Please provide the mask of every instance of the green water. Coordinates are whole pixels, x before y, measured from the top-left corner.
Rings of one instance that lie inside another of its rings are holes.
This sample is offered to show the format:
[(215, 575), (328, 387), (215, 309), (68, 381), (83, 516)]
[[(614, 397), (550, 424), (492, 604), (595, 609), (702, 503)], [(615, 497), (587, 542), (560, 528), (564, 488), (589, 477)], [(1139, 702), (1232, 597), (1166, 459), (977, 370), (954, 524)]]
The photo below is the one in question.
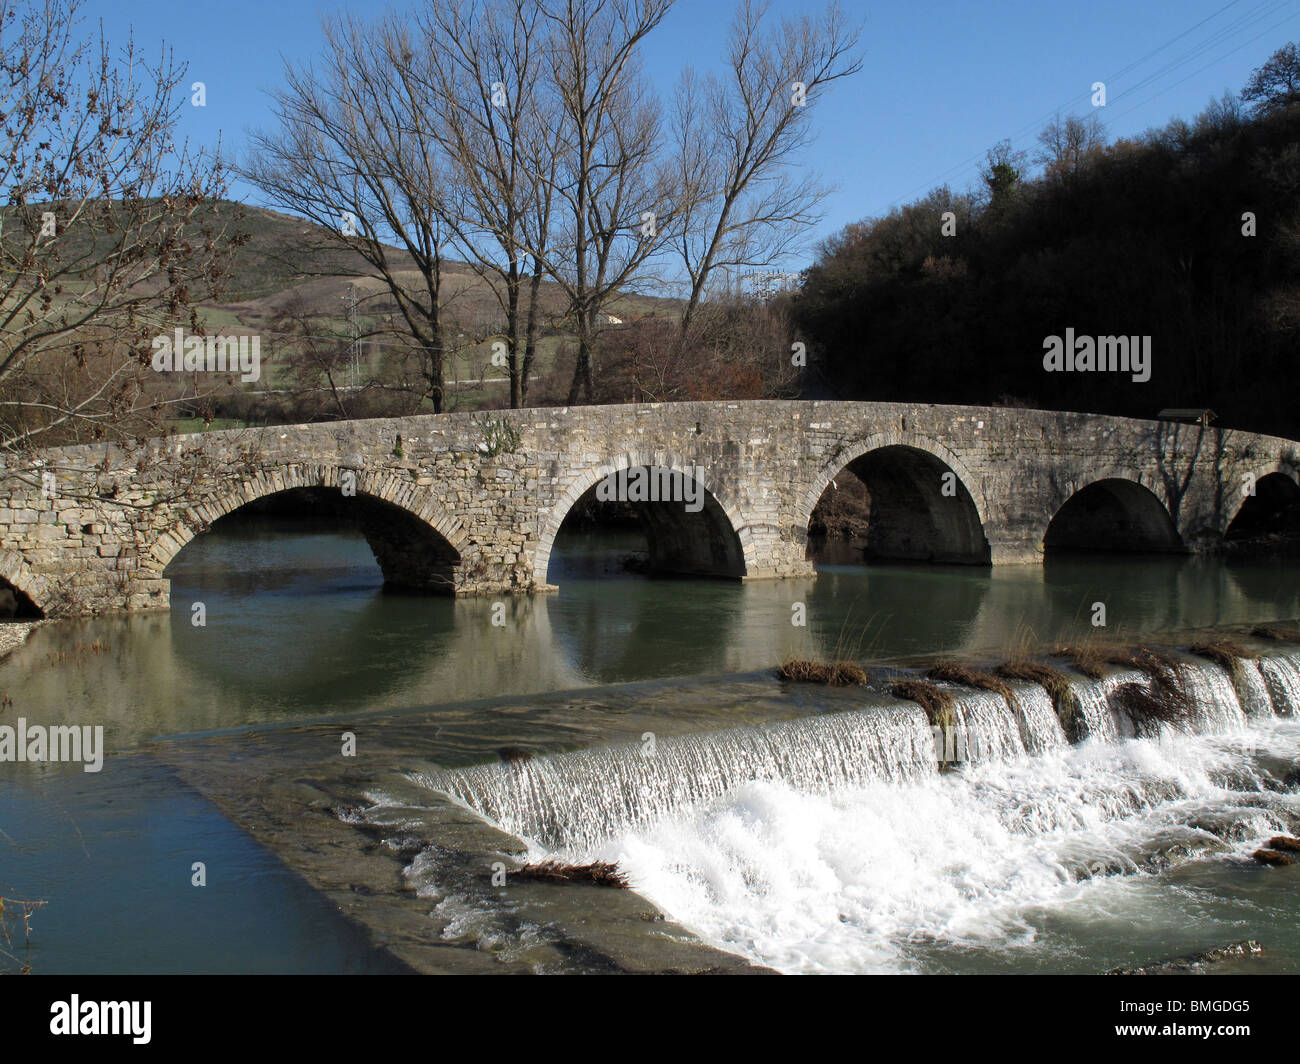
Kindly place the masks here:
[[(623, 560), (641, 546), (636, 535), (604, 532), (560, 538), (549, 575), (557, 594), (504, 599), (504, 625), (492, 599), (452, 599), (387, 594), (364, 539), (255, 521), (194, 540), (172, 565), (172, 612), (46, 624), (0, 666), (0, 691), (14, 699), (0, 720), (104, 725), (108, 755), (101, 775), (69, 767), (0, 764), (0, 895), (45, 899), (31, 955), (16, 951), (39, 971), (382, 971), (387, 963), (294, 876), (156, 760), (152, 740), (250, 726), (509, 697), (527, 709), (526, 695), (633, 681), (663, 681), (768, 668), (789, 655), (880, 659), (920, 653), (1005, 651), (1037, 642), (1067, 641), (1092, 634), (1097, 602), (1104, 605), (1108, 632), (1139, 632), (1300, 616), (1300, 581), (1288, 564), (1171, 557), (1095, 557), (1053, 560), (1043, 567), (977, 568), (822, 564), (817, 579), (744, 583), (647, 579), (624, 572)], [(191, 864), (201, 859), (209, 870), (207, 887), (191, 886)], [(193, 624), (195, 602), (206, 610), (206, 624)], [(459, 726), (472, 729), (474, 716), (458, 713)]]

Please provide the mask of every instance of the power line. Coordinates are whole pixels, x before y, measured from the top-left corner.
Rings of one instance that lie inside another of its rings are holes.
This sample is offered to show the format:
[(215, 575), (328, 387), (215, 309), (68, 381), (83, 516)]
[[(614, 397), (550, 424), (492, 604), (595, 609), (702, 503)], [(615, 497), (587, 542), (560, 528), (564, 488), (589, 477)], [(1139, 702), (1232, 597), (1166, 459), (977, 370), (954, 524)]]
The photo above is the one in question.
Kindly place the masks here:
[[(1294, 0), (1265, 0), (1261, 4), (1216, 30), (1207, 40), (1191, 50), (1180, 55), (1120, 94), (1122, 100), (1139, 89), (1175, 72), (1210, 49), (1275, 13)], [(1211, 14), (1103, 80), (1109, 85), (1239, 4), (1243, 0), (1231, 0)], [(923, 185), (916, 187), (893, 203), (905, 203), (958, 175), (966, 173), (972, 165), (981, 161), (986, 154), (982, 151), (946, 169)], [(1091, 92), (1085, 91), (1020, 127), (1005, 139), (1014, 146), (1052, 117), (1091, 97)], [(1289, 15), (1285, 19), (1233, 49), (1218, 56), (1205, 66), (1162, 90), (1134, 108), (1115, 117), (1123, 117), (1180, 84), (1270, 32), (1293, 16)]]
[(1270, 26), (1263, 31), (1185, 77), (1161, 90), (1127, 111), (1121, 113), (1117, 118), (1121, 118), (1138, 110), (1160, 96), (1205, 71), (1228, 56), (1244, 48), (1271, 33), (1292, 19), (1300, 16), (1300, 12), (1295, 12), (1288, 15), (1278, 22)]

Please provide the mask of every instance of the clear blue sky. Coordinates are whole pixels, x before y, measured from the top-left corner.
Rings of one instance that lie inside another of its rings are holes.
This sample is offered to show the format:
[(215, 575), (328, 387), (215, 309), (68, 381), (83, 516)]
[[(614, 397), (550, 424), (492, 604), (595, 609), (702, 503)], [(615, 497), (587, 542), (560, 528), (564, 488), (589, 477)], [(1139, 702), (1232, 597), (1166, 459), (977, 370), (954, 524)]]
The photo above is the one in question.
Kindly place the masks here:
[[(974, 185), (985, 148), (1008, 136), (1023, 148), (1032, 147), (1035, 133), (1054, 112), (1087, 114), (1092, 82), (1107, 80), (1108, 106), (1099, 111), (1111, 139), (1139, 132), (1177, 115), (1190, 118), (1226, 89), (1238, 92), (1251, 72), (1284, 42), (1300, 39), (1300, 0), (938, 0), (842, 1), (847, 12), (864, 20), (865, 67), (854, 79), (837, 84), (815, 114), (818, 136), (807, 162), (836, 188), (815, 237), (828, 236), (850, 222), (885, 212), (945, 182), (960, 190)], [(102, 18), (110, 39), (121, 39), (132, 26), (141, 45), (166, 40), (189, 66), (188, 81), (205, 81), (208, 106), (185, 109), (183, 129), (195, 143), (213, 144), (220, 133), (226, 153), (242, 154), (246, 131), (270, 123), (264, 90), (280, 83), (283, 58), (309, 58), (319, 46), (319, 16), (339, 9), (378, 15), (383, 4), (313, 0), (226, 0), (198, 3), (157, 0), (90, 0), (87, 21)], [(733, 0), (681, 0), (645, 46), (648, 73), (664, 94), (670, 92), (684, 64), (707, 70), (722, 54)], [(821, 10), (818, 0), (773, 0), (771, 15)], [(239, 187), (237, 197), (256, 204), (256, 191)]]

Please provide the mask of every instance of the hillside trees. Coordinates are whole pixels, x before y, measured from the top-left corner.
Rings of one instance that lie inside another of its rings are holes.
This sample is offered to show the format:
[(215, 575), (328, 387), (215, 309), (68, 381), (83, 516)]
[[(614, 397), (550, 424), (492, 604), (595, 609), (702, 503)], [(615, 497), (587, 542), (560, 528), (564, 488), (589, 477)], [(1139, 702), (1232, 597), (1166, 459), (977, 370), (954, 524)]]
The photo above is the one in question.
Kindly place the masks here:
[(216, 291), (238, 239), (227, 238), (215, 208), (227, 185), (220, 158), (190, 151), (174, 137), (185, 70), (164, 47), (153, 61), (130, 39), (118, 52), (104, 38), (81, 33), (81, 0), (46, 0), (34, 4), (0, 0), (0, 183), (5, 205), (0, 211), (0, 448), (12, 451), (70, 441), (157, 434), (171, 401), (150, 368), (151, 338), (185, 325), (197, 331), (195, 303)]
[[(1287, 391), (1266, 383), (1289, 379), (1300, 334), (1300, 151), (1300, 109), (1289, 106), (1246, 120), (1232, 101), (1213, 101), (1204, 114), (1103, 148), (1083, 129), (1071, 134), (1061, 122), (1046, 137), (1045, 174), (1036, 180), (1002, 180), (1021, 168), (1002, 150), (989, 154), (989, 197), (975, 201), (954, 236), (941, 236), (940, 210), (955, 200), (945, 189), (882, 218), (859, 221), (825, 243), (795, 303), (796, 318), (820, 354), (821, 365), (837, 393), (847, 398), (984, 404), (1000, 402), (1148, 417), (1169, 406), (1211, 408), (1225, 425), (1296, 436), (1300, 423)], [(1071, 327), (1080, 335), (1151, 336), (1154, 372), (1147, 383), (1116, 373), (1048, 374), (1041, 367), (1044, 340)]]
[(1300, 102), (1300, 49), (1294, 41), (1281, 47), (1259, 68), (1255, 70), (1241, 94), (1243, 102), (1250, 104), (1255, 115), (1266, 115), (1282, 111), (1293, 104)]

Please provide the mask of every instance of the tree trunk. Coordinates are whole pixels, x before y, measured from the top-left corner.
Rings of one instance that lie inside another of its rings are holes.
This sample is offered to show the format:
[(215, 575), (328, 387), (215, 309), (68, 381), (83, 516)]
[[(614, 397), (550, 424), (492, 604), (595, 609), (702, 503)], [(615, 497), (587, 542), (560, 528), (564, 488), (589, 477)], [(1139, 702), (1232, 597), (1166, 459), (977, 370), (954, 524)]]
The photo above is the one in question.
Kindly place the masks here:
[(524, 351), (521, 373), (521, 406), (526, 404), (529, 387), (529, 380), (536, 353), (538, 336), (540, 329), (539, 313), (541, 284), (543, 275), (542, 270), (537, 268), (531, 278), (526, 321)]

